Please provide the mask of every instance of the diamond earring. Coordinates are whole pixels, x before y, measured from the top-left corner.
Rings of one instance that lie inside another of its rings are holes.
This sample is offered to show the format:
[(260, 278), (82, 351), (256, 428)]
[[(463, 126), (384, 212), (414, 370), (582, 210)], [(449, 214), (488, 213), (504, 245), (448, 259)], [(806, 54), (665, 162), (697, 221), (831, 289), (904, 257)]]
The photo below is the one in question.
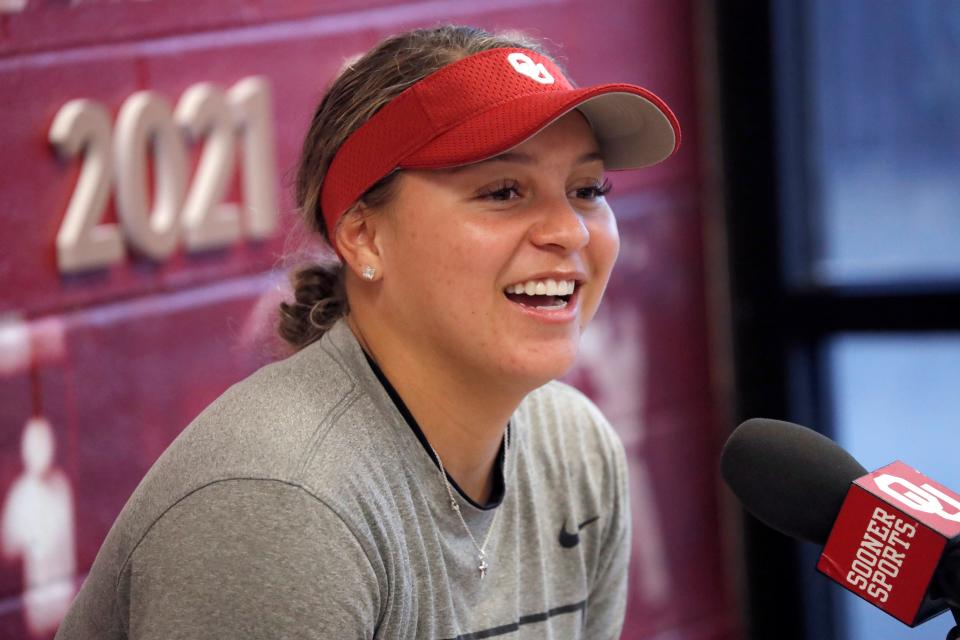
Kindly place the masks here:
[(367, 265), (362, 268), (362, 274), (361, 274), (364, 279), (369, 281), (373, 280), (376, 274), (376, 268), (371, 266)]

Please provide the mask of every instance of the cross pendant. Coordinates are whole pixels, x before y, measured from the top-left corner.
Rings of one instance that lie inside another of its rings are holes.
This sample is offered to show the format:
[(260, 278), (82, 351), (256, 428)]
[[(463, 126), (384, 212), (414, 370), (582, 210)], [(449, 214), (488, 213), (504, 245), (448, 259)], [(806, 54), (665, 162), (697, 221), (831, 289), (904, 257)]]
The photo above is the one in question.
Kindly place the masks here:
[(485, 577), (488, 567), (488, 565), (482, 556), (479, 563), (478, 568), (480, 575), (481, 580)]

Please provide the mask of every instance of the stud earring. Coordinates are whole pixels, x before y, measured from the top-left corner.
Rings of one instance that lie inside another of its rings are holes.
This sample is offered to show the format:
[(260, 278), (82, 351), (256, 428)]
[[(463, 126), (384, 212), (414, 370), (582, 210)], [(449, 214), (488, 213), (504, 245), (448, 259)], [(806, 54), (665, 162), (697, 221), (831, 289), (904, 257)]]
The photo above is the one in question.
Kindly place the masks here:
[(373, 280), (376, 274), (376, 268), (371, 266), (367, 265), (362, 268), (362, 274), (361, 274), (364, 279), (369, 281)]

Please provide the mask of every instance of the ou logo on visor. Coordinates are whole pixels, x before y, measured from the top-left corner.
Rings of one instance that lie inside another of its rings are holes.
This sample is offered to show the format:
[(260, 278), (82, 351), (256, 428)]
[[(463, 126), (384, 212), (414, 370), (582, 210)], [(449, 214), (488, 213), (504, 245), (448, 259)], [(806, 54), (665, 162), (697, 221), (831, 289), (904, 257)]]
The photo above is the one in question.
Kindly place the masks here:
[[(880, 490), (904, 504), (919, 511), (935, 515), (952, 522), (960, 523), (960, 502), (936, 488), (927, 483), (918, 486), (905, 479), (888, 474), (884, 474), (874, 479)], [(953, 508), (953, 513), (948, 512), (944, 506), (944, 502)], [(901, 490), (894, 488), (898, 484)]]
[(529, 77), (535, 81), (542, 84), (552, 84), (556, 81), (542, 63), (536, 63), (527, 55), (523, 53), (515, 52), (508, 55), (507, 60), (518, 73)]

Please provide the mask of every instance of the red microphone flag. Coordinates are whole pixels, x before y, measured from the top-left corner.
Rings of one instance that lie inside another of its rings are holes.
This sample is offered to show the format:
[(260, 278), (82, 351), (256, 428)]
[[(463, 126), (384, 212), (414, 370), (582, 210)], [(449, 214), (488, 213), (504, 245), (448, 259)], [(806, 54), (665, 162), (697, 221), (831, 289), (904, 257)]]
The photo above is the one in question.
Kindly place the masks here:
[(849, 490), (817, 566), (819, 571), (836, 582), (909, 626), (915, 626), (944, 611), (947, 605), (929, 592), (935, 572), (945, 551), (960, 542), (960, 495), (939, 484), (901, 462), (897, 461), (854, 481)]

